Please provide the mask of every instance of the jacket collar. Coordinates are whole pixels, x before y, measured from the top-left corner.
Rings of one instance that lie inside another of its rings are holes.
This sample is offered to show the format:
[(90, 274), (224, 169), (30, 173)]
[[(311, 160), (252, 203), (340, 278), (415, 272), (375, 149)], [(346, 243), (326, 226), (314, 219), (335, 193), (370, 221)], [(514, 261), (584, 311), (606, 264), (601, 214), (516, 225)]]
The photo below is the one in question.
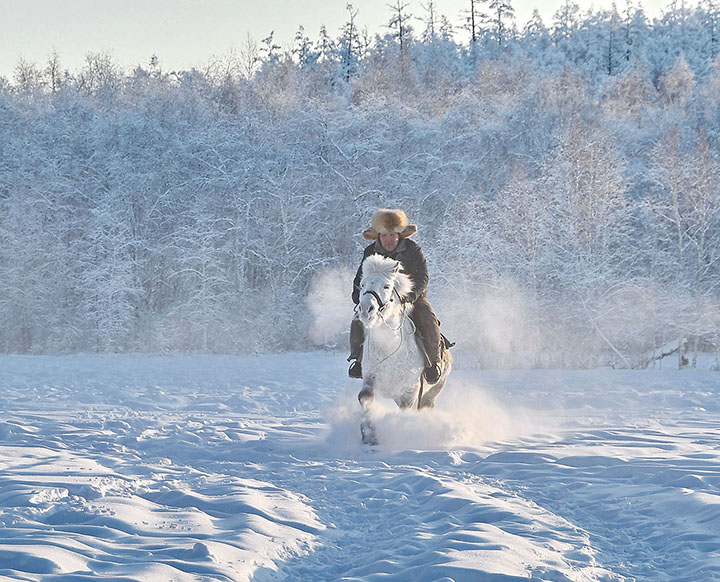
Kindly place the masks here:
[(378, 253), (392, 258), (406, 250), (406, 238), (400, 238), (397, 247), (391, 252), (387, 251), (382, 245), (379, 238), (375, 241), (375, 251)]

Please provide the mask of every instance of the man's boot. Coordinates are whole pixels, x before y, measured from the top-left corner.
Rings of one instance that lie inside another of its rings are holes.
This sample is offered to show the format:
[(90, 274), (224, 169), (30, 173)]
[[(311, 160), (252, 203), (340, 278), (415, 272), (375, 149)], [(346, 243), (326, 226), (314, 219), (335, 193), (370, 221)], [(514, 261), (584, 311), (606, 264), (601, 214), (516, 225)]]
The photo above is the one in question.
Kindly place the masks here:
[(362, 379), (362, 370), (361, 363), (364, 341), (364, 328), (362, 322), (355, 318), (351, 321), (350, 338), (350, 355), (347, 361), (352, 362), (349, 368), (348, 373), (349, 377), (358, 379)]
[(441, 374), (441, 370), (439, 364), (435, 363), (426, 367), (424, 371), (424, 377), (428, 383), (433, 384), (437, 383), (439, 379)]
[(362, 379), (362, 369), (361, 362), (357, 359), (348, 358), (348, 361), (352, 361), (349, 368), (348, 372), (349, 378)]

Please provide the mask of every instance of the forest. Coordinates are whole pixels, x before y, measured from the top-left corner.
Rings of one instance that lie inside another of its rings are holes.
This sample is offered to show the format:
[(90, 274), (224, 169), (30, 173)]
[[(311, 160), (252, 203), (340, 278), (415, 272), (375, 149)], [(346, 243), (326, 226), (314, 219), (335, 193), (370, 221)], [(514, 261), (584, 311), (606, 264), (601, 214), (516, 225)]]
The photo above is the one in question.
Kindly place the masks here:
[(402, 207), (419, 230), (415, 238), (428, 257), (431, 279), (429, 294), (446, 334), (480, 367), (646, 367), (660, 350), (680, 348), (691, 367), (700, 352), (720, 350), (720, 8), (711, 0), (692, 7), (678, 1), (652, 20), (640, 9), (583, 12), (568, 0), (548, 24), (536, 13), (529, 23), (518, 23), (508, 0), (472, 1), (461, 19), (443, 16), (441, 1), (429, 3), (415, 15), (399, 0), (388, 7), (388, 27), (373, 36), (360, 26), (362, 13), (348, 4), (346, 26), (312, 38), (300, 27), (292, 47), (277, 47), (271, 33), (265, 40), (239, 39), (239, 47), (192, 70), (166, 71), (156, 56), (132, 70), (123, 70), (108, 53), (89, 53), (81, 70), (67, 71), (56, 53), (44, 63), (18, 62), (13, 75), (0, 81), (0, 352), (25, 354), (95, 352), (200, 352), (229, 353), (346, 348), (352, 279), (366, 241), (360, 235), (377, 207)]

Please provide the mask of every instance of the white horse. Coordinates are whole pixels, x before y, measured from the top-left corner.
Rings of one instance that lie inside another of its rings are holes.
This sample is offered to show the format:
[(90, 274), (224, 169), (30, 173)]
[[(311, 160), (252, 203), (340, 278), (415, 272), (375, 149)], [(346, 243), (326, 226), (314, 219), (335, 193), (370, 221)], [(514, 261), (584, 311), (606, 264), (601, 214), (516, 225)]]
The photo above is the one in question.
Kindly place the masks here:
[(413, 306), (404, 303), (400, 300), (411, 291), (413, 285), (409, 276), (401, 270), (400, 262), (375, 253), (363, 261), (358, 316), (365, 329), (365, 339), (362, 363), (363, 375), (363, 387), (358, 397), (363, 411), (363, 422), (361, 428), (364, 443), (376, 444), (377, 440), (369, 414), (369, 407), (376, 392), (385, 397), (393, 399), (401, 409), (433, 407), (436, 398), (444, 387), (451, 368), (452, 358), (448, 349), (442, 350), (441, 363), (441, 374), (436, 384), (429, 384), (423, 377), (426, 359), (420, 338), (416, 336), (416, 328), (409, 316)]

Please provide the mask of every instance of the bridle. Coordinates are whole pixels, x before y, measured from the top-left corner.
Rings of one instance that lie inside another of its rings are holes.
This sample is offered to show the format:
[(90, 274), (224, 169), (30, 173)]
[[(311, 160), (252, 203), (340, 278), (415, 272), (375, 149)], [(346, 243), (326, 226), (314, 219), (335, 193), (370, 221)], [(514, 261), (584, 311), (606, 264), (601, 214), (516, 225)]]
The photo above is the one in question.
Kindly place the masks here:
[(372, 295), (376, 300), (378, 304), (378, 313), (382, 313), (382, 312), (385, 308), (387, 305), (387, 303), (383, 302), (379, 295), (376, 291), (372, 290), (368, 290), (363, 293), (363, 295)]
[[(364, 292), (362, 295), (370, 295), (375, 298), (378, 304), (378, 310), (377, 314), (385, 325), (394, 331), (402, 330), (405, 321), (408, 317), (406, 306), (402, 304), (402, 298), (397, 290), (393, 285), (393, 289), (390, 299), (386, 302), (384, 302), (376, 291), (371, 289)], [(398, 328), (393, 328), (384, 318), (383, 313), (388, 304), (394, 301), (395, 299), (392, 295), (393, 295), (401, 302), (401, 318)], [(401, 331), (401, 344), (402, 342), (402, 333)]]
[[(391, 297), (388, 302), (384, 302), (379, 295), (375, 290), (370, 289), (366, 291), (361, 295), (370, 295), (374, 297), (378, 304), (378, 315), (382, 316), (382, 314), (388, 303), (393, 302), (395, 298)], [(392, 294), (394, 294), (402, 304), (402, 299), (397, 289), (393, 286)]]

